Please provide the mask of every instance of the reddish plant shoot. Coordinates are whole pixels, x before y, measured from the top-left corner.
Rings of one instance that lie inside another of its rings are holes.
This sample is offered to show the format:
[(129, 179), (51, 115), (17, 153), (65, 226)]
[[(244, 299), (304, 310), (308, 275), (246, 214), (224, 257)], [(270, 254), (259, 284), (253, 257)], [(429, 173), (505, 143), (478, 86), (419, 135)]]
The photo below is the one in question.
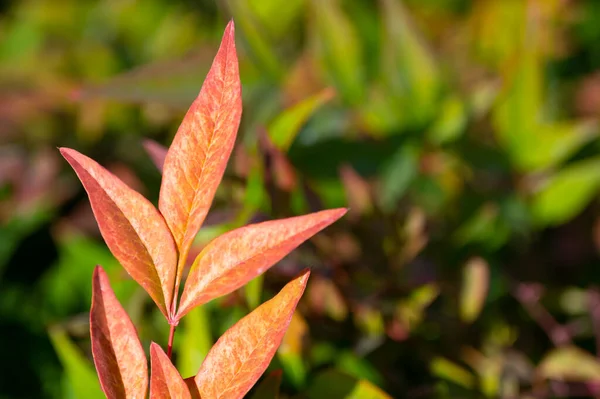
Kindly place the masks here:
[(227, 233), (209, 243), (194, 261), (184, 288), (180, 306), (177, 297), (184, 267), (192, 242), (207, 214), (233, 148), (242, 112), (241, 89), (234, 36), (234, 23), (230, 22), (225, 31), (221, 45), (199, 94), (187, 113), (166, 153), (160, 145), (149, 141), (144, 144), (163, 173), (158, 210), (142, 196), (94, 161), (72, 149), (60, 148), (61, 153), (74, 169), (86, 190), (101, 233), (112, 253), (136, 282), (144, 288), (170, 324), (168, 355), (155, 342), (150, 345), (151, 376), (148, 380), (147, 360), (133, 324), (116, 297), (102, 268), (98, 266), (94, 272), (90, 328), (93, 357), (103, 391), (108, 398), (144, 398), (149, 389), (151, 399), (201, 397), (207, 399), (243, 397), (265, 371), (281, 342), (297, 304), (307, 284), (309, 272), (304, 272), (284, 287), (279, 294), (253, 311), (228, 330), (212, 348), (196, 376), (184, 380), (170, 360), (175, 328), (182, 317), (193, 308), (237, 289), (265, 271), (303, 242), (344, 215), (347, 209), (333, 209), (302, 216), (250, 225)]

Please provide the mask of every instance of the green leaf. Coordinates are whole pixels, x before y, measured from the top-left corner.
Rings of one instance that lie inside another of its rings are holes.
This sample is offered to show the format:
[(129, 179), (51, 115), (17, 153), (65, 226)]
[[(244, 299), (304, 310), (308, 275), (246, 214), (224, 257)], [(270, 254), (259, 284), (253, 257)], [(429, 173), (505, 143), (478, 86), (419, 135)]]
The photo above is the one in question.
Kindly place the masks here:
[(286, 377), (296, 388), (302, 387), (305, 382), (307, 371), (303, 359), (303, 344), (308, 333), (308, 325), (300, 313), (294, 313), (294, 314), (280, 346), (277, 352), (277, 356), (283, 367), (284, 373)]
[(549, 352), (544, 358), (538, 366), (537, 371), (542, 378), (551, 379), (586, 382), (591, 381), (597, 382), (600, 381), (600, 362), (597, 358), (577, 347), (568, 346), (555, 349)]
[(248, 307), (252, 310), (259, 306), (261, 302), (261, 296), (263, 287), (264, 275), (261, 274), (253, 279), (244, 286), (244, 294)]
[(64, 330), (59, 327), (52, 327), (49, 332), (51, 342), (64, 368), (69, 382), (72, 387), (72, 391), (77, 399), (103, 399), (105, 396), (101, 388), (93, 366), (80, 352), (78, 348), (72, 343)]
[(484, 259), (476, 257), (469, 260), (465, 265), (463, 269), (463, 282), (460, 294), (460, 316), (463, 321), (468, 322), (474, 321), (480, 313), (485, 303), (488, 291), (490, 274), (487, 262)]
[(597, 194), (600, 184), (600, 159), (594, 157), (593, 159), (577, 162), (559, 171), (546, 182), (542, 189), (533, 196), (532, 209), (535, 220), (542, 225), (557, 225), (565, 222), (579, 213)]
[(335, 92), (331, 89), (326, 89), (318, 93), (301, 101), (285, 110), (272, 121), (268, 129), (269, 135), (274, 145), (282, 151), (287, 152), (302, 127), (313, 113), (320, 107), (334, 96)]
[(434, 123), (431, 129), (428, 133), (429, 140), (433, 143), (439, 145), (448, 143), (456, 140), (464, 133), (467, 122), (467, 113), (465, 105), (459, 97), (451, 96), (444, 101), (441, 106), (440, 114)]
[(438, 377), (452, 382), (460, 386), (467, 388), (473, 388), (476, 382), (473, 374), (461, 366), (445, 358), (437, 357), (432, 360), (430, 367), (432, 374)]
[(390, 211), (396, 207), (397, 203), (406, 192), (410, 185), (418, 174), (419, 160), (419, 152), (414, 146), (404, 145), (398, 149), (396, 153), (387, 164), (382, 173), (379, 194), (380, 205), (387, 211)]
[(249, 45), (253, 59), (257, 62), (261, 70), (266, 71), (273, 79), (277, 80), (281, 77), (283, 72), (281, 62), (275, 51), (275, 47), (258, 18), (250, 6), (246, 1), (232, 0), (228, 0), (227, 3), (233, 14), (237, 26), (243, 34), (243, 37)]
[(384, 27), (384, 34), (382, 40), (382, 73), (383, 81), (389, 95), (398, 97), (399, 103), (403, 108), (397, 111), (406, 113), (410, 122), (420, 124), (430, 119), (437, 111), (437, 103), (441, 86), (440, 75), (436, 63), (416, 29), (401, 1), (391, 0), (382, 0), (382, 15)]
[(588, 122), (571, 122), (569, 123), (558, 123), (550, 125), (542, 125), (536, 128), (531, 134), (531, 146), (522, 145), (517, 148), (519, 152), (515, 154), (518, 159), (518, 164), (525, 170), (536, 170), (548, 168), (556, 165), (570, 157), (585, 144), (597, 137), (598, 132), (596, 123)]
[(280, 0), (247, 0), (250, 8), (257, 19), (272, 37), (286, 39), (284, 38), (289, 37), (291, 25), (302, 17), (302, 12), (304, 9), (306, 0), (287, 0), (283, 8)]
[(365, 76), (362, 57), (362, 46), (355, 28), (351, 21), (341, 8), (338, 0), (310, 0), (311, 13), (314, 21), (312, 34), (315, 42), (319, 58), (329, 80), (333, 82), (344, 101), (350, 104), (356, 104), (362, 101), (364, 96), (364, 82)]
[(383, 384), (384, 380), (378, 370), (367, 360), (363, 357), (349, 351), (341, 352), (337, 357), (336, 364), (336, 368), (360, 380), (365, 380), (377, 385)]
[(360, 380), (336, 370), (331, 369), (322, 372), (314, 378), (307, 390), (306, 395), (308, 399), (320, 399), (324, 398), (331, 399), (390, 399), (392, 398), (376, 386), (365, 380)]
[(209, 314), (210, 303), (202, 306), (197, 307), (189, 312), (180, 322), (181, 328), (178, 329), (176, 342), (178, 343), (177, 358), (177, 367), (182, 376), (192, 376), (197, 373), (204, 359), (212, 346), (213, 342), (210, 325)]

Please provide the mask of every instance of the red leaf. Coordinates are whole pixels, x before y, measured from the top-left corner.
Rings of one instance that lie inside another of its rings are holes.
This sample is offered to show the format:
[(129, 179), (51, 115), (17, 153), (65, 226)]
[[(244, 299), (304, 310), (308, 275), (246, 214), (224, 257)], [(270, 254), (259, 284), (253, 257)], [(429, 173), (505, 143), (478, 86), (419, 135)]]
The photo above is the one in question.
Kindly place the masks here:
[(118, 301), (110, 285), (107, 275), (101, 267), (97, 266), (94, 270), (92, 304), (90, 314), (90, 331), (93, 357), (103, 391), (109, 399), (136, 398), (145, 398), (148, 383), (147, 364), (145, 354), (137, 335), (136, 330), (129, 317)]
[(171, 234), (163, 218), (155, 207), (144, 197), (130, 188), (115, 176), (91, 159), (71, 149), (61, 148), (61, 153), (74, 169), (87, 191), (93, 211), (103, 237), (111, 251), (131, 276), (144, 288), (157, 304), (163, 314), (169, 319), (173, 295), (177, 256), (176, 248)]
[(173, 398), (182, 399), (192, 399), (186, 384), (181, 376), (169, 359), (160, 346), (153, 342), (150, 347), (151, 361), (150, 399), (169, 399)]
[(159, 200), (159, 208), (172, 232), (179, 249), (180, 257), (176, 282), (178, 286), (182, 269), (190, 246), (204, 220), (225, 170), (227, 162), (233, 147), (241, 116), (242, 109), (241, 88), (234, 38), (234, 24), (230, 22), (225, 31), (221, 45), (199, 94), (186, 115), (176, 134), (165, 160)]
[(246, 226), (229, 232), (215, 239), (206, 246), (194, 261), (185, 285), (176, 319), (178, 320), (194, 307), (231, 292), (239, 288), (269, 268), (306, 240), (344, 215), (347, 210), (340, 208), (279, 220), (270, 221)]
[(224, 398), (231, 399), (242, 398), (250, 390), (266, 369), (279, 346), (289, 324), (297, 304), (304, 291), (310, 272), (307, 270), (298, 277), (289, 283), (272, 299), (260, 306), (229, 329), (217, 342), (208, 354), (195, 378), (195, 382), (203, 399), (217, 399)]
[(168, 149), (155, 141), (149, 139), (145, 139), (143, 143), (144, 148), (159, 171), (162, 173), (165, 159)]

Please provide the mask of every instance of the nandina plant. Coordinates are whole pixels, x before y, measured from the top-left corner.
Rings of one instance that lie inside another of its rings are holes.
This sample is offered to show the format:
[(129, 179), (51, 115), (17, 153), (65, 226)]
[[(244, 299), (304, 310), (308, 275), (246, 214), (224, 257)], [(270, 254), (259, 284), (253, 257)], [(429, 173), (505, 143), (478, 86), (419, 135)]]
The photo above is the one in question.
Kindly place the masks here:
[(234, 37), (234, 25), (231, 21), (225, 31), (221, 45), (199, 94), (184, 118), (164, 159), (158, 210), (147, 200), (93, 160), (72, 149), (60, 148), (61, 153), (74, 169), (86, 190), (101, 233), (111, 251), (129, 274), (151, 297), (170, 325), (167, 352), (153, 342), (150, 347), (151, 375), (149, 379), (147, 360), (133, 324), (116, 297), (102, 266), (97, 266), (93, 275), (93, 292), (90, 320), (92, 352), (102, 389), (108, 398), (145, 398), (149, 388), (149, 398), (241, 398), (249, 391), (268, 366), (281, 341), (308, 280), (309, 271), (304, 271), (289, 283), (272, 299), (258, 307), (223, 334), (207, 355), (197, 374), (184, 380), (170, 360), (177, 323), (193, 308), (239, 288), (266, 270), (307, 239), (342, 216), (347, 209), (334, 209), (291, 218), (250, 225), (229, 232), (215, 239), (204, 248), (192, 264), (180, 298), (178, 293), (190, 247), (207, 214), (233, 148), (242, 112), (241, 88)]

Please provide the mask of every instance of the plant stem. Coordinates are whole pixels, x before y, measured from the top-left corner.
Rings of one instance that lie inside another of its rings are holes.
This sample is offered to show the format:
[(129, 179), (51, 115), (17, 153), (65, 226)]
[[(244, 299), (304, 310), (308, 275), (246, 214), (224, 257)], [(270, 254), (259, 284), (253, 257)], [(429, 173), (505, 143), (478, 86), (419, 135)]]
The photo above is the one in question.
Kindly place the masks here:
[(175, 329), (176, 331), (176, 326), (175, 324), (171, 324), (170, 326), (170, 330), (168, 342), (168, 349), (167, 354), (169, 359), (173, 358), (172, 357), (172, 351), (174, 339)]

